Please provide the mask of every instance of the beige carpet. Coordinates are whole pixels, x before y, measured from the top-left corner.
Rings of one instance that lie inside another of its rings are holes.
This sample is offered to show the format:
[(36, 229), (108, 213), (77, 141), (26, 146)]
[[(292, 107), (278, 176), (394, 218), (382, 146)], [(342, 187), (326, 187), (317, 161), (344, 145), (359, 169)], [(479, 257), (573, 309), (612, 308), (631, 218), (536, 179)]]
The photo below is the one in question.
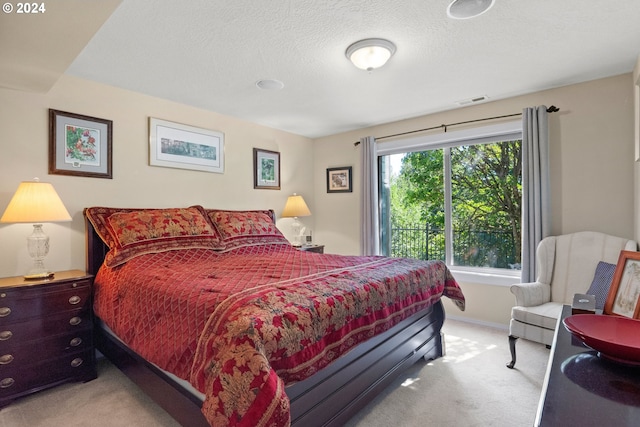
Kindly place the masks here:
[[(544, 346), (522, 340), (518, 342), (518, 362), (514, 371), (504, 367), (509, 357), (506, 331), (489, 328), (449, 319), (445, 323), (447, 356), (432, 362), (419, 362), (406, 372), (380, 396), (349, 422), (347, 427), (376, 427), (449, 426), (464, 427), (483, 426), (510, 427), (529, 426), (533, 424), (549, 352)], [(84, 384), (65, 385), (24, 398), (0, 411), (0, 427), (178, 427), (177, 423), (159, 408), (110, 363), (103, 359), (98, 363), (98, 379)]]

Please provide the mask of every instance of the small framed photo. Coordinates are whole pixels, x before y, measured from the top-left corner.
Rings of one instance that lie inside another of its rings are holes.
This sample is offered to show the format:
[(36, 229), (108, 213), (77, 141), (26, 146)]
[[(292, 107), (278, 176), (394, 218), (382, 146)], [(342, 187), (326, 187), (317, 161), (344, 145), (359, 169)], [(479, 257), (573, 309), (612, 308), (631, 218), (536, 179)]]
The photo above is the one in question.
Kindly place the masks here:
[(49, 109), (49, 174), (68, 175), (112, 179), (112, 121), (53, 109)]
[(153, 118), (150, 118), (149, 140), (150, 146), (150, 165), (155, 166), (185, 169), (217, 173), (224, 173), (224, 134), (220, 132)]
[(640, 252), (628, 251), (621, 251), (604, 307), (603, 314), (612, 314), (636, 319), (640, 318), (640, 306), (639, 302), (640, 292)]
[(327, 168), (326, 176), (327, 180), (327, 193), (333, 193), (352, 192), (352, 168), (350, 165), (349, 167), (345, 167)]
[(280, 153), (278, 152), (254, 148), (253, 153), (254, 179), (254, 189), (269, 189), (280, 190)]

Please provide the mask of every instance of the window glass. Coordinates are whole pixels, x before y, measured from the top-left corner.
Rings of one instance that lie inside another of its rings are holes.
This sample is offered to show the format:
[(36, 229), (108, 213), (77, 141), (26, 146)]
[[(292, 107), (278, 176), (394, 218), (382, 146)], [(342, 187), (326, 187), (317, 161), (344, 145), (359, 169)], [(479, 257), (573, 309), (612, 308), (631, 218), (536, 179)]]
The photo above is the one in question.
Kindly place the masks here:
[(480, 268), (520, 269), (521, 178), (521, 139), (496, 142), (474, 144), (467, 141), (462, 145), (381, 156), (380, 166), (381, 212), (381, 230), (383, 255), (444, 260), (450, 265)]

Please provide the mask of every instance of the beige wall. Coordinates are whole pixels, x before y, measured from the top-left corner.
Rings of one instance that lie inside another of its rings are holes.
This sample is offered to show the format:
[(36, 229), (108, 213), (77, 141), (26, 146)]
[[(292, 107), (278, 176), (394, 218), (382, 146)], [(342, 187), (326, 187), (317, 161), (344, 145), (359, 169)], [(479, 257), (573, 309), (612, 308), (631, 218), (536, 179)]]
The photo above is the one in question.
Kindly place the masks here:
[[(525, 106), (557, 105), (562, 111), (550, 115), (553, 234), (589, 229), (631, 238), (635, 236), (634, 196), (639, 193), (634, 184), (633, 75), (623, 75), (420, 117), (319, 139), (315, 141), (206, 111), (151, 97), (66, 76), (62, 77), (48, 94), (40, 94), (0, 89), (0, 209), (4, 209), (20, 181), (36, 176), (53, 183), (73, 217), (72, 223), (44, 225), (52, 240), (52, 249), (46, 264), (53, 269), (84, 268), (84, 225), (81, 212), (84, 207), (94, 205), (135, 206), (184, 206), (197, 203), (210, 207), (235, 208), (275, 208), (278, 215), (288, 195), (294, 192), (304, 195), (313, 215), (302, 221), (314, 230), (314, 241), (325, 244), (328, 253), (359, 254), (359, 220), (360, 178), (359, 149), (353, 143), (367, 135), (381, 136), (449, 123), (520, 112)], [(48, 175), (48, 108), (114, 120), (113, 180)], [(217, 174), (148, 166), (148, 117), (154, 117), (225, 132), (225, 174)], [(513, 298), (507, 287), (473, 283), (460, 283), (468, 301), (466, 312), (462, 313), (447, 303), (448, 315), (471, 318), (480, 322), (507, 325)], [(24, 274), (31, 264), (24, 239), (32, 230), (28, 224), (0, 224), (0, 276)], [(253, 190), (252, 153), (253, 146), (282, 152), (282, 191)], [(353, 166), (353, 193), (326, 194), (326, 167)], [(290, 235), (290, 219), (281, 219), (278, 224), (285, 234)]]
[[(359, 149), (352, 144), (366, 135), (382, 136), (451, 123), (520, 112), (525, 107), (540, 105), (556, 105), (561, 111), (549, 115), (552, 195), (552, 234), (560, 234), (583, 230), (593, 230), (634, 239), (634, 151), (632, 74), (618, 76), (559, 88), (439, 113), (318, 139), (313, 146), (316, 177), (323, 176), (327, 167), (354, 166), (354, 192), (345, 194), (327, 194), (325, 181), (315, 178), (315, 238), (326, 245), (327, 251), (354, 254), (359, 253), (359, 225), (360, 175)], [(449, 310), (451, 316), (467, 316), (481, 321), (506, 325), (514, 300), (507, 287), (466, 283), (461, 283), (468, 301), (468, 311), (462, 314), (455, 309)]]
[[(278, 217), (289, 194), (295, 192), (304, 195), (313, 213), (313, 170), (308, 167), (312, 154), (312, 140), (203, 110), (67, 76), (63, 76), (48, 93), (42, 94), (0, 89), (0, 208), (3, 212), (19, 183), (37, 177), (53, 184), (73, 218), (71, 223), (45, 224), (44, 229), (51, 238), (51, 250), (45, 265), (55, 270), (85, 267), (85, 254), (83, 208), (94, 205), (155, 207), (199, 205), (209, 207), (245, 209), (252, 208), (274, 208)], [(113, 180), (104, 179), (48, 175), (48, 108), (113, 120)], [(219, 131), (225, 133), (225, 174), (219, 174), (148, 166), (148, 122), (149, 116)], [(31, 224), (0, 224), (0, 277), (23, 274), (30, 268), (31, 260), (26, 252), (26, 237), (32, 230)], [(282, 190), (253, 190), (253, 146), (281, 152)], [(281, 219), (277, 224), (286, 235), (290, 234), (291, 219)], [(313, 226), (313, 217), (303, 218), (306, 225)]]

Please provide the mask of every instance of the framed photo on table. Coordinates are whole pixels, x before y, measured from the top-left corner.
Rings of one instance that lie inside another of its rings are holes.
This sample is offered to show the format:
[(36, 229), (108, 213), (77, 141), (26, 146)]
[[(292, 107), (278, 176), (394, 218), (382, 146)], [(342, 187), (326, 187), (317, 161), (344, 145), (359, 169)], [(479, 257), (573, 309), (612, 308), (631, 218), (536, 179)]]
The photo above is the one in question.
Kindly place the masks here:
[(352, 192), (352, 168), (351, 166), (345, 167), (327, 168), (327, 177), (326, 175), (327, 183), (327, 193), (337, 193)]
[(112, 179), (112, 121), (53, 109), (49, 109), (49, 174), (66, 175)]
[(617, 315), (636, 319), (640, 318), (640, 306), (639, 302), (640, 294), (640, 252), (628, 251), (621, 251), (616, 267), (607, 298), (603, 309), (604, 314)]
[(254, 179), (254, 189), (269, 189), (280, 190), (280, 153), (278, 152), (254, 148), (253, 153)]

